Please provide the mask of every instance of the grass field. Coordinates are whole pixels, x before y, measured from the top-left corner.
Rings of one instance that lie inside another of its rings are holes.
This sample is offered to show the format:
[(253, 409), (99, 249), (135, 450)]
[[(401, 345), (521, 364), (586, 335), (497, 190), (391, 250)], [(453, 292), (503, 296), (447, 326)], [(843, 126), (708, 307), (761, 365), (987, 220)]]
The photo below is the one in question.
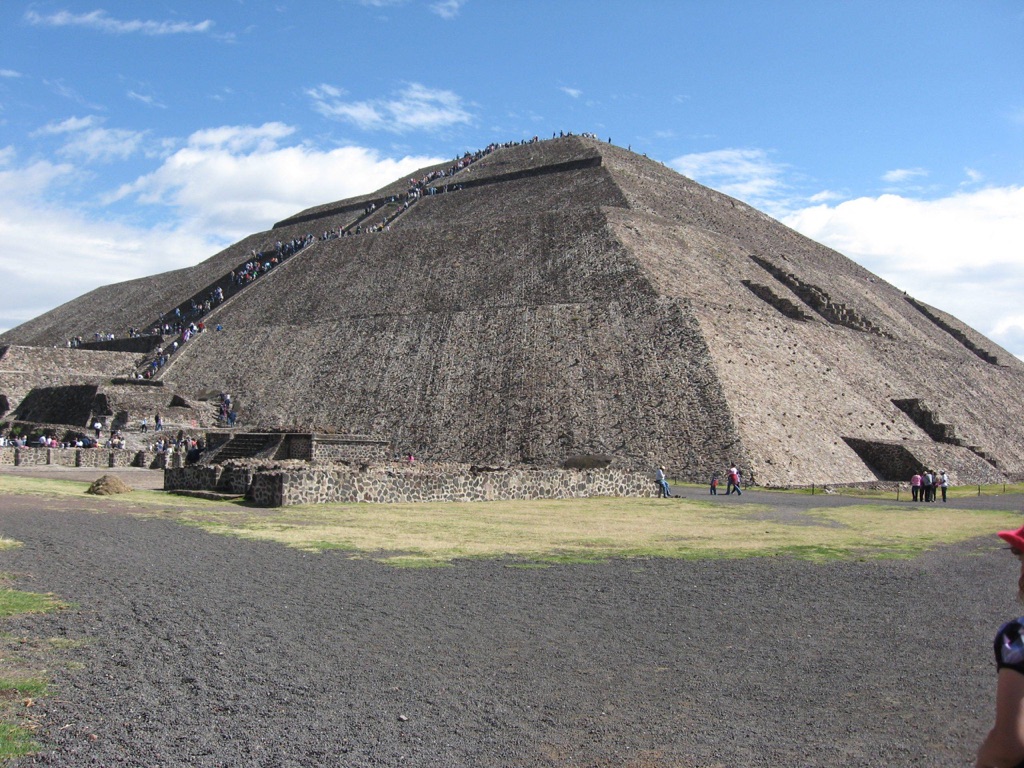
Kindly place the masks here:
[(594, 498), (590, 499), (382, 505), (360, 504), (312, 505), (267, 509), (167, 495), (157, 491), (137, 491), (102, 501), (85, 493), (86, 483), (60, 480), (40, 480), (0, 475), (0, 492), (81, 499), (81, 509), (99, 511), (111, 504), (133, 515), (169, 517), (214, 533), (275, 542), (312, 551), (341, 550), (394, 565), (415, 566), (442, 565), (458, 558), (511, 558), (534, 563), (583, 562), (622, 557), (710, 558), (790, 555), (803, 558), (857, 557), (861, 558), (910, 556), (932, 547), (985, 535), (1002, 528), (1020, 526), (1019, 512), (955, 509), (933, 505), (879, 504), (801, 509), (786, 507), (786, 493), (773, 494), (773, 503), (729, 506), (688, 499)]

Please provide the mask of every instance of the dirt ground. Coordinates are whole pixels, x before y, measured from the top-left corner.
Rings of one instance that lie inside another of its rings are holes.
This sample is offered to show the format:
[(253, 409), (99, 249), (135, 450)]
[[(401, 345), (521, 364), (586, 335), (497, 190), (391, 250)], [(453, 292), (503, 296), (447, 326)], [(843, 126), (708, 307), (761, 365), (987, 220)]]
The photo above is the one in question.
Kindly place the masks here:
[(53, 614), (4, 620), (0, 629), (19, 635), (80, 640), (54, 669), (54, 694), (36, 703), (44, 752), (19, 763), (59, 766), (591, 766), (967, 766), (992, 719), (995, 678), (990, 641), (1000, 622), (1023, 611), (1013, 600), (1017, 567), (994, 536), (936, 550), (915, 559), (811, 563), (785, 558), (694, 561), (644, 559), (538, 568), (507, 561), (464, 561), (445, 568), (400, 570), (337, 552), (311, 554), (272, 544), (216, 536), (160, 518), (131, 518), (118, 499), (0, 496), (0, 534), (24, 543), (0, 554), (0, 571), (14, 575), (17, 588), (54, 593), (74, 606)]

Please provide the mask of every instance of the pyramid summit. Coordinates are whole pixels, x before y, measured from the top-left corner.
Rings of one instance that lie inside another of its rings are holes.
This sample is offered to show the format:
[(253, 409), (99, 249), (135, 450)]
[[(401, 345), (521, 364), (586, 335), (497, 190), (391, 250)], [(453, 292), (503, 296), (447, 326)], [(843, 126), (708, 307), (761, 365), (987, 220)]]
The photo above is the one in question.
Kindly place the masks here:
[[(566, 137), (493, 146), (396, 181), (374, 193), (302, 211), (192, 267), (100, 288), (0, 335), (0, 407), (6, 419), (48, 416), (36, 389), (102, 384), (115, 368), (125, 374), (146, 370), (184, 400), (205, 392), (230, 392), (246, 429), (314, 430), (380, 436), (397, 451), (440, 461), (556, 467), (575, 455), (603, 455), (628, 468), (667, 466), (672, 477), (702, 481), (735, 462), (761, 485), (792, 485), (906, 479), (920, 466), (947, 470), (956, 482), (986, 482), (1024, 477), (1024, 363), (952, 316), (914, 299), (853, 262), (733, 198), (700, 185), (653, 161), (590, 136)], [(206, 326), (188, 339), (148, 334), (179, 322)], [(96, 331), (131, 328), (142, 335), (92, 343)], [(157, 345), (168, 348), (180, 344), (160, 369), (150, 367)], [(53, 350), (77, 336), (87, 340), (80, 348)]]

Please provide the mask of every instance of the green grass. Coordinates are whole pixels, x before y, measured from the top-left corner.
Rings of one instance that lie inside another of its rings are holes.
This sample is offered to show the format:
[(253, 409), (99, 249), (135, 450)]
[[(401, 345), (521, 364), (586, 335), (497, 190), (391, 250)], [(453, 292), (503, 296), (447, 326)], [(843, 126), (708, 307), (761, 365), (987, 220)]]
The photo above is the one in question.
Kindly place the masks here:
[[(50, 641), (35, 641), (4, 634), (0, 639), (0, 761), (4, 762), (37, 751), (39, 746), (32, 737), (34, 722), (29, 711), (35, 699), (48, 694), (50, 679), (45, 667), (55, 652), (74, 646), (74, 641), (56, 638)], [(52, 595), (35, 593), (0, 587), (0, 617), (51, 611), (66, 606)], [(0, 574), (0, 582), (9, 582), (13, 577), (9, 574)]]
[(777, 512), (785, 506), (785, 495), (780, 494), (778, 504), (722, 506), (705, 500), (616, 498), (416, 504), (330, 504), (261, 509), (238, 504), (133, 492), (104, 503), (141, 516), (159, 515), (217, 534), (277, 543), (313, 552), (339, 551), (399, 567), (433, 567), (461, 559), (498, 559), (547, 565), (593, 563), (615, 558), (705, 558), (787, 556), (805, 559), (902, 557), (1020, 524), (1018, 513), (1012, 511), (968, 510), (903, 504), (821, 508), (793, 513), (792, 520)]
[[(435, 567), (460, 559), (498, 559), (543, 565), (595, 563), (614, 558), (715, 558), (783, 556), (811, 559), (908, 557), (944, 544), (992, 534), (996, 530), (1021, 525), (1018, 511), (948, 509), (940, 505), (874, 504), (787, 511), (784, 493), (772, 494), (777, 503), (727, 506), (699, 499), (600, 498), (472, 503), (376, 504), (331, 504), (262, 509), (238, 503), (169, 496), (160, 492), (138, 491), (102, 500), (89, 497), (85, 509), (115, 509), (141, 516), (161, 516), (217, 534), (277, 543), (313, 552), (337, 551), (399, 567)], [(0, 477), (0, 492), (76, 494), (80, 497), (87, 483), (16, 478)]]
[(39, 745), (32, 739), (32, 732), (29, 728), (0, 720), (0, 759), (6, 762), (18, 757), (24, 756), (38, 751)]
[(51, 595), (27, 592), (5, 588), (0, 588), (0, 617), (29, 613), (39, 613), (53, 610), (63, 605)]

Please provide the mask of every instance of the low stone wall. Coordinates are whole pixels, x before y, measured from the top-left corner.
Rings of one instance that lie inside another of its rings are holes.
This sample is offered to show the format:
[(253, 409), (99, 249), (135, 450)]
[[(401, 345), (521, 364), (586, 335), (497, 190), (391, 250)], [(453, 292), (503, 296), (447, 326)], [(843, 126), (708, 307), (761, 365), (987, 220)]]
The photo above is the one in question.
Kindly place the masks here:
[(70, 467), (75, 467), (79, 466), (78, 449), (72, 448), (66, 448), (64, 449), (49, 449), (49, 460), (47, 464)]
[(354, 435), (334, 435), (314, 434), (311, 439), (310, 456), (301, 456), (293, 455), (289, 458), (310, 458), (317, 461), (382, 461), (387, 459), (390, 451), (390, 441)]
[(219, 465), (191, 465), (189, 466), (167, 466), (164, 473), (164, 490), (199, 490), (216, 491), (224, 468)]
[(39, 466), (89, 467), (98, 468), (125, 467), (136, 467), (163, 468), (162, 456), (143, 451), (85, 448), (63, 448), (16, 447), (6, 446), (0, 449), (0, 464), (26, 467)]
[(649, 497), (656, 495), (656, 487), (649, 473), (617, 469), (571, 470), (502, 469), (493, 471), (477, 471), (467, 465), (447, 466), (443, 469), (381, 465), (360, 471), (347, 466), (258, 466), (241, 464), (198, 466), (165, 469), (165, 490), (208, 490), (246, 495), (255, 505), (268, 507), (304, 504), (369, 502), (386, 503), (459, 502), (561, 498), (580, 498), (594, 496)]

